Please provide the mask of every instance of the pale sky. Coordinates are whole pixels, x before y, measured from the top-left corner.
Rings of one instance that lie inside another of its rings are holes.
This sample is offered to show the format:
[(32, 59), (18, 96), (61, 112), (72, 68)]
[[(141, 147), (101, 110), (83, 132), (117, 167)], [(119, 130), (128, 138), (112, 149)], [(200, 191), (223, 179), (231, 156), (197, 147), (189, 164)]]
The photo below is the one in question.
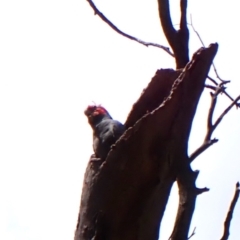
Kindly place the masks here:
[[(123, 37), (115, 32), (94, 14), (87, 1), (79, 0), (0, 0), (0, 148), (0, 240), (72, 240), (77, 220), (83, 176), (89, 157), (92, 152), (92, 139), (91, 130), (83, 113), (84, 109), (93, 101), (106, 107), (114, 118), (124, 122), (132, 106), (157, 70), (161, 68), (175, 68), (174, 60), (162, 50), (151, 47), (147, 48)], [(213, 135), (221, 140), (194, 161), (193, 168), (201, 171), (197, 183), (199, 187), (209, 187), (211, 191), (199, 196), (191, 228), (196, 227), (195, 240), (206, 239), (218, 239), (222, 236), (223, 223), (234, 192), (235, 183), (240, 180), (240, 112), (234, 108)], [(194, 25), (201, 35), (206, 45), (215, 42), (219, 42), (219, 52), (214, 60), (221, 78), (232, 80), (227, 91), (234, 97), (240, 94), (239, 61), (239, 7), (236, 1), (210, 0), (189, 1), (188, 15), (192, 14)], [(106, 0), (95, 0), (96, 5), (122, 30), (144, 40), (168, 45), (162, 33), (158, 16), (156, 0), (124, 0), (120, 1)], [(202, 98), (193, 127), (190, 144), (189, 153), (200, 145), (204, 136), (210, 91), (206, 90)], [(161, 239), (168, 239), (174, 222), (178, 197), (176, 187), (170, 199), (161, 233)], [(232, 223), (230, 240), (239, 240), (240, 203), (237, 204)], [(179, 21), (179, 1), (171, 1), (174, 5), (172, 9), (173, 21), (177, 28)], [(190, 48), (192, 54), (202, 45), (191, 30)], [(226, 97), (222, 96), (218, 106), (218, 115), (230, 102)], [(216, 77), (212, 71), (211, 76)]]

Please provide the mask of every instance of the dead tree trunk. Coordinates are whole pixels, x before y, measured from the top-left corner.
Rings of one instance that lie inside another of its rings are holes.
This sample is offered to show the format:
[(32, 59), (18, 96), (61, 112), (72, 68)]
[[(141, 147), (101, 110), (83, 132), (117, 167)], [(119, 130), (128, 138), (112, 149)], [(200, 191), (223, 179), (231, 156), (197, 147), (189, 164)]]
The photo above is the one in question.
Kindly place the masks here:
[[(180, 205), (175, 227), (171, 239), (186, 240), (197, 195), (207, 189), (196, 189), (195, 182), (198, 174), (191, 170), (190, 161), (187, 155), (187, 145), (192, 122), (200, 96), (204, 88), (204, 83), (213, 59), (217, 51), (217, 44), (213, 44), (208, 48), (203, 48), (194, 54), (193, 58), (182, 71), (166, 70), (159, 70), (147, 88), (133, 108), (126, 122), (127, 130), (115, 145), (104, 162), (100, 163), (90, 160), (86, 171), (77, 228), (75, 235), (75, 240), (103, 239), (116, 240), (124, 239), (129, 240), (137, 239), (146, 240), (157, 240), (159, 228), (173, 182), (179, 178), (180, 196)], [(158, 91), (162, 86), (166, 86), (164, 92)]]

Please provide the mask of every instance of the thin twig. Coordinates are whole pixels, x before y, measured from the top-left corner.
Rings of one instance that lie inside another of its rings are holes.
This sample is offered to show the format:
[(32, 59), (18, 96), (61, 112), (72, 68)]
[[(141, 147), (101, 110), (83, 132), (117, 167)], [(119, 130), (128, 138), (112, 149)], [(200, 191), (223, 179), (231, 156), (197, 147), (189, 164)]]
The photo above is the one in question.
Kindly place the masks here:
[(215, 91), (216, 89), (216, 87), (208, 84), (205, 84), (204, 87), (207, 88), (208, 88)]
[(220, 84), (216, 89), (214, 93), (211, 92), (210, 94), (212, 99), (207, 120), (207, 134), (205, 138), (205, 141), (209, 141), (213, 132), (217, 126), (216, 124), (212, 124), (213, 116), (214, 111), (216, 106), (217, 100), (218, 95), (222, 92), (223, 92), (224, 88), (223, 84)]
[(206, 77), (216, 85), (218, 85), (217, 81), (212, 78), (209, 76)]
[[(203, 47), (205, 47), (205, 45), (200, 35), (196, 29), (194, 27), (192, 20), (192, 15), (190, 15), (190, 25), (200, 41)], [(213, 64), (213, 68), (218, 79), (222, 81), (223, 82), (228, 83), (231, 81), (223, 81), (219, 76), (219, 74), (218, 74), (215, 66), (213, 62), (212, 66)], [(216, 85), (217, 85), (219, 84), (215, 81), (217, 80), (215, 80), (209, 76), (207, 78), (211, 81)], [(234, 101), (234, 99), (225, 91), (222, 92), (231, 100)]]
[[(200, 35), (196, 29), (194, 28), (192, 20), (192, 16), (190, 13), (190, 24), (189, 24), (192, 28), (195, 33), (199, 39), (203, 47), (205, 47), (205, 45)], [(217, 78), (218, 79), (222, 82), (229, 82), (229, 80), (224, 80), (221, 78), (220, 77), (218, 73), (214, 63), (212, 63), (213, 68)]]
[(237, 102), (240, 100), (240, 95), (226, 108), (216, 121), (213, 127), (214, 127), (214, 129), (217, 127), (222, 120), (224, 116), (228, 113), (235, 104), (238, 104), (239, 106), (240, 103)]
[(196, 30), (193, 25), (192, 16), (190, 13), (190, 25), (195, 33), (198, 37), (203, 47), (205, 47), (205, 45), (200, 35)]
[(193, 231), (189, 237), (188, 238), (188, 239), (192, 238), (195, 234), (196, 227), (194, 227)]
[(236, 185), (234, 196), (230, 205), (227, 216), (226, 217), (224, 224), (224, 232), (222, 237), (221, 240), (227, 240), (230, 234), (230, 231), (229, 231), (232, 218), (235, 206), (238, 200), (240, 191), (239, 186), (239, 182), (237, 182)]
[(204, 141), (204, 143), (191, 154), (190, 158), (190, 162), (191, 162), (196, 158), (203, 152), (215, 143), (218, 142), (218, 139), (214, 138), (215, 139), (212, 139), (208, 141)]
[[(226, 91), (227, 90), (223, 90), (223, 93), (232, 101), (234, 101), (234, 98), (231, 97)], [(207, 78), (216, 85), (217, 85), (219, 84), (215, 81), (217, 80), (215, 80), (209, 76)], [(205, 84), (207, 85), (204, 87), (209, 88), (211, 89), (214, 90), (217, 88), (214, 89), (214, 86), (209, 85)], [(224, 84), (226, 84), (230, 82), (231, 81), (226, 82), (228, 81), (224, 82)], [(239, 107), (239, 104), (236, 104), (237, 107)]]
[(147, 47), (150, 46), (151, 46), (163, 49), (166, 52), (173, 57), (174, 57), (174, 55), (170, 50), (170, 48), (159, 44), (150, 42), (146, 42), (130, 35), (122, 31), (107, 18), (103, 13), (99, 11), (95, 4), (91, 0), (87, 0), (90, 5), (94, 11), (96, 15), (97, 15), (106, 23), (114, 30), (121, 35), (129, 39), (137, 42)]
[(206, 188), (197, 188), (196, 191), (197, 195), (199, 195), (203, 193), (207, 192), (211, 189), (204, 187)]

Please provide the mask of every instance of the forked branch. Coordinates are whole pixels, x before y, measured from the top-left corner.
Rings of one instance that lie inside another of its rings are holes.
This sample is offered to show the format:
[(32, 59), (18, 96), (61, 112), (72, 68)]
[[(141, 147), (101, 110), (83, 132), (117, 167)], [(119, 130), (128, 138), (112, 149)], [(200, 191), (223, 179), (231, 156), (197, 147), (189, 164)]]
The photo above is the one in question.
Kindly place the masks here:
[(239, 186), (239, 182), (237, 182), (236, 185), (234, 196), (230, 205), (227, 216), (226, 217), (224, 224), (224, 232), (222, 237), (221, 240), (227, 240), (230, 234), (230, 231), (229, 231), (232, 218), (235, 206), (238, 200), (240, 191)]
[(191, 162), (198, 156), (215, 143), (218, 142), (218, 139), (214, 138), (212, 140), (212, 135), (214, 131), (220, 123), (224, 117), (232, 108), (235, 105), (239, 106), (240, 103), (238, 101), (240, 100), (240, 96), (237, 97), (222, 113), (217, 119), (214, 124), (213, 121), (213, 116), (217, 101), (217, 97), (220, 96), (218, 95), (224, 91), (225, 91), (224, 82), (223, 82), (217, 87), (216, 88), (214, 93), (211, 93), (211, 104), (209, 110), (207, 121), (207, 131), (203, 144), (191, 154), (190, 158), (190, 162)]
[[(205, 87), (209, 88), (215, 91), (217, 87), (218, 84), (216, 80), (215, 80), (209, 76), (207, 78), (217, 86), (213, 86), (206, 84), (205, 83)], [(226, 90), (223, 90), (223, 93), (232, 101), (234, 101), (234, 98), (233, 98), (228, 94)], [(225, 81), (225, 84), (231, 82), (229, 81)], [(240, 107), (238, 106), (240, 105), (236, 104), (237, 107)]]
[(159, 44), (150, 42), (146, 42), (142, 40), (132, 36), (122, 31), (115, 25), (100, 11), (98, 9), (95, 4), (94, 4), (92, 0), (87, 0), (90, 5), (94, 11), (96, 15), (97, 15), (106, 23), (114, 30), (121, 35), (129, 39), (137, 42), (147, 47), (150, 46), (151, 46), (155, 47), (160, 48), (166, 52), (173, 57), (174, 57), (174, 55), (171, 51), (170, 48)]
[(195, 234), (196, 227), (194, 227), (193, 231), (189, 237), (188, 238), (188, 239), (192, 238)]

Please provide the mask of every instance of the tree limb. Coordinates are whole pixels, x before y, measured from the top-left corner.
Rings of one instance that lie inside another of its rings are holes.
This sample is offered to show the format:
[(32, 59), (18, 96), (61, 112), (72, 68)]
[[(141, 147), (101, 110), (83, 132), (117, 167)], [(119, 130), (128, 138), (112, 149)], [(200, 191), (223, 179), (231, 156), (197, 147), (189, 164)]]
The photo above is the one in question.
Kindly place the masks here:
[(216, 85), (218, 85), (217, 81), (215, 80), (209, 76), (207, 76), (208, 79)]
[(180, 29), (184, 31), (187, 30), (188, 30), (187, 25), (187, 0), (181, 0), (180, 2), (181, 16), (180, 25)]
[(207, 122), (207, 131), (203, 144), (190, 155), (190, 160), (191, 162), (202, 153), (212, 145), (217, 142), (218, 142), (218, 139), (214, 138), (215, 139), (211, 139), (212, 135), (214, 131), (220, 123), (224, 117), (231, 109), (234, 105), (240, 106), (239, 105), (240, 103), (237, 102), (240, 100), (240, 96), (237, 97), (222, 113), (217, 119), (214, 124), (212, 123), (213, 119), (213, 114), (216, 106), (217, 100), (218, 95), (223, 92), (225, 91), (224, 82), (221, 82), (218, 87), (215, 88), (215, 92), (213, 93), (211, 93), (211, 102), (208, 115)]
[(193, 213), (195, 208), (196, 199), (199, 194), (209, 191), (209, 189), (208, 188), (204, 188), (200, 189), (196, 187), (195, 183), (199, 173), (200, 172), (196, 171), (195, 172), (191, 170), (190, 166), (187, 167), (187, 161), (189, 164), (189, 160), (186, 158), (184, 162), (183, 167), (179, 165), (181, 168), (177, 179), (179, 191), (179, 204), (178, 211), (173, 231), (170, 240), (184, 240), (188, 239), (188, 234), (192, 218)]
[(174, 57), (174, 54), (170, 51), (169, 47), (164, 46), (159, 44), (150, 42), (146, 42), (142, 40), (132, 36), (122, 31), (115, 25), (100, 11), (98, 9), (95, 4), (94, 4), (92, 0), (87, 0), (90, 5), (94, 11), (96, 15), (97, 15), (106, 23), (114, 30), (121, 35), (129, 39), (137, 42), (147, 47), (150, 46), (151, 46), (155, 47), (160, 48), (166, 52), (173, 57)]
[(210, 138), (217, 125), (212, 123), (213, 119), (213, 114), (216, 106), (217, 100), (218, 95), (224, 90), (224, 87), (221, 83), (216, 89), (214, 93), (210, 93), (212, 101), (210, 106), (207, 121), (207, 134), (205, 138), (206, 141), (210, 140)]
[(216, 121), (214, 125), (214, 129), (217, 127), (222, 120), (225, 115), (229, 112), (234, 105), (238, 103), (239, 105), (238, 101), (240, 100), (240, 96), (239, 96), (225, 109)]
[(208, 88), (215, 91), (216, 89), (216, 87), (208, 84), (205, 84), (205, 88)]
[(230, 206), (224, 223), (224, 232), (222, 237), (221, 240), (227, 240), (230, 234), (230, 231), (229, 231), (232, 218), (235, 206), (238, 200), (240, 191), (239, 186), (239, 182), (237, 182), (236, 185), (235, 193)]
[[(209, 76), (207, 78), (216, 85), (216, 87), (208, 85), (206, 85), (206, 87), (211, 89), (215, 91), (216, 89), (216, 88), (218, 85), (217, 81), (212, 78)], [(229, 95), (225, 89), (224, 88), (222, 92), (232, 101), (234, 101), (234, 98), (233, 98)], [(225, 84), (229, 83), (231, 81), (224, 81), (226, 82), (222, 82)], [(236, 105), (236, 107), (240, 107), (240, 106), (237, 102)]]
[(160, 19), (164, 33), (169, 43), (173, 50), (174, 50), (175, 46), (175, 44), (173, 40), (176, 36), (177, 32), (173, 26), (170, 14), (169, 0), (158, 0), (158, 6)]
[(177, 32), (173, 26), (170, 14), (169, 0), (158, 0), (158, 5), (160, 21), (165, 35), (174, 53), (176, 62), (176, 67), (177, 69), (184, 68), (185, 66), (189, 61), (188, 50), (189, 32), (188, 30), (186, 17), (187, 13), (187, 0), (180, 0), (181, 17), (180, 22), (180, 28)]
[(208, 140), (210, 141), (206, 141), (198, 148), (191, 154), (190, 159), (191, 162), (196, 158), (202, 153), (215, 143), (217, 143), (219, 140), (215, 138), (213, 139)]

